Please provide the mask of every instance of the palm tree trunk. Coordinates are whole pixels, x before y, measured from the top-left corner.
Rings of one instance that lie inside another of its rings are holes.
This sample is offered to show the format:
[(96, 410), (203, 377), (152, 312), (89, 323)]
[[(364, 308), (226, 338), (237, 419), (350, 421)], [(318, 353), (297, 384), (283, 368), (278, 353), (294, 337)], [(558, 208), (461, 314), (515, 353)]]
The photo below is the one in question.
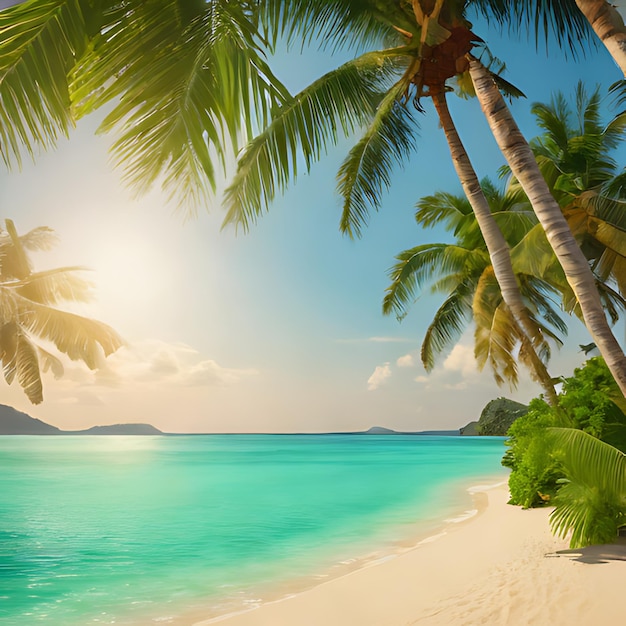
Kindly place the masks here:
[(445, 90), (431, 95), (448, 143), (454, 166), (465, 193), (474, 213), (488, 250), (496, 279), (499, 283), (503, 299), (511, 313), (519, 329), (521, 339), (533, 365), (533, 376), (545, 391), (547, 402), (556, 407), (557, 397), (551, 377), (535, 348), (534, 341), (545, 341), (536, 335), (536, 329), (532, 323), (520, 292), (518, 283), (512, 266), (509, 247), (491, 212), (488, 202), (480, 186), (479, 180), (457, 131), (448, 107)]
[(566, 221), (558, 204), (551, 195), (547, 185), (540, 172), (531, 149), (520, 131), (489, 72), (475, 57), (468, 55), (471, 76), (477, 96), (494, 136), (514, 175), (518, 179), (528, 198), (565, 273), (567, 279), (580, 305), (585, 323), (622, 392), (626, 397), (626, 357), (610, 328), (603, 310), (593, 274)]
[(621, 70), (626, 78), (626, 27), (622, 17), (615, 7), (605, 0), (576, 0), (577, 6), (584, 15)]

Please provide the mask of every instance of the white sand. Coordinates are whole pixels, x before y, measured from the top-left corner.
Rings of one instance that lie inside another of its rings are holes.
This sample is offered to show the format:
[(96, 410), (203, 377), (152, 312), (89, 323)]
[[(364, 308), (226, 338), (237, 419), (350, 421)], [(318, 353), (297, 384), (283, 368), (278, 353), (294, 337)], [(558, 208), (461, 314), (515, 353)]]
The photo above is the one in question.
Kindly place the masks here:
[(402, 626), (410, 624), (449, 626), (596, 626), (621, 626), (626, 623), (626, 611), (623, 604), (626, 594), (626, 540), (608, 546), (598, 546), (575, 552), (567, 550), (567, 541), (552, 538), (548, 522), (549, 509), (525, 510), (507, 505), (508, 490), (501, 486), (475, 495), (480, 513), (466, 522), (447, 525), (443, 535), (387, 560), (329, 581), (295, 596), (235, 615), (197, 622), (196, 626)]

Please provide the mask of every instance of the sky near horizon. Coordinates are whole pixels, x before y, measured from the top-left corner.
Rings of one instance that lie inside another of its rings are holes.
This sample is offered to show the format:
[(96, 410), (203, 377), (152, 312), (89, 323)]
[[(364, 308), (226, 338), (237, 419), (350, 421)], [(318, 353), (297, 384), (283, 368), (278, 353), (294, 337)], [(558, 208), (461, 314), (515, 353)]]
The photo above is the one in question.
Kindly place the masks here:
[[(501, 395), (526, 402), (541, 391), (524, 376), (517, 391), (497, 387), (488, 370), (478, 373), (474, 363), (471, 330), (429, 375), (418, 362), (421, 341), (438, 301), (424, 294), (402, 323), (381, 314), (381, 302), (395, 254), (418, 243), (442, 240), (439, 232), (419, 231), (413, 219), (415, 201), (438, 190), (461, 192), (432, 104), (426, 101), (417, 153), (393, 178), (392, 187), (360, 240), (351, 241), (339, 233), (340, 202), (335, 192), (335, 173), (352, 143), (345, 139), (279, 198), (248, 234), (219, 229), (224, 215), (218, 198), (186, 220), (157, 188), (139, 199), (120, 182), (121, 172), (110, 166), (106, 149), (112, 137), (94, 135), (100, 115), (81, 120), (72, 136), (19, 171), (0, 171), (0, 216), (13, 219), (20, 234), (43, 224), (54, 229), (61, 240), (54, 251), (36, 255), (37, 270), (72, 264), (90, 267), (95, 299), (78, 310), (113, 326), (128, 343), (107, 360), (105, 369), (92, 373), (80, 364), (70, 363), (62, 380), (44, 375), (44, 403), (32, 407), (18, 386), (0, 382), (0, 401), (66, 430), (123, 422), (148, 422), (166, 432), (310, 432), (363, 430), (375, 425), (401, 430), (453, 429), (477, 418), (486, 402)], [(546, 54), (476, 22), (474, 31), (488, 41), (494, 53), (508, 62), (506, 77), (528, 95), (511, 107), (527, 139), (538, 134), (529, 111), (532, 102), (547, 101), (555, 90), (571, 95), (578, 79), (605, 89), (622, 76), (603, 47), (581, 61), (568, 60), (555, 48)], [(503, 160), (475, 101), (450, 100), (451, 109), (477, 172), (494, 178)], [(302, 56), (292, 50), (271, 60), (275, 73), (295, 92), (345, 58), (307, 50)], [(550, 365), (552, 375), (568, 375), (585, 359), (577, 345), (592, 341), (580, 323), (572, 319), (569, 339)], [(615, 335), (623, 342), (624, 332), (618, 328)]]

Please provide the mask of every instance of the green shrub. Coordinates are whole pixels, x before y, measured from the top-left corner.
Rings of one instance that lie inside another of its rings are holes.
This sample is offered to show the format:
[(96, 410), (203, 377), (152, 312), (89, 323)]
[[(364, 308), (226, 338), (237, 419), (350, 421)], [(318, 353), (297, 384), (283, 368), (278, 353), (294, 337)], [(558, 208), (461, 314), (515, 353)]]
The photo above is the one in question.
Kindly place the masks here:
[(623, 409), (624, 399), (608, 368), (599, 356), (587, 361), (584, 366), (575, 370), (573, 376), (564, 380), (562, 390), (558, 398), (558, 409), (551, 407), (541, 398), (530, 401), (528, 413), (515, 421), (508, 431), (507, 450), (501, 463), (512, 470), (509, 480), (511, 498), (510, 503), (528, 508), (550, 503), (559, 490), (560, 482), (566, 475), (562, 462), (562, 456), (546, 436), (546, 428), (557, 426), (566, 426), (584, 431), (592, 436), (608, 443), (622, 451), (626, 451), (626, 416)]
[(511, 496), (510, 503), (520, 505), (526, 508), (538, 506), (550, 501), (558, 489), (557, 481), (564, 476), (558, 463), (551, 455), (551, 449), (544, 436), (545, 429), (556, 425), (554, 412), (541, 398), (530, 401), (528, 413), (515, 421), (509, 429), (506, 444), (509, 448), (502, 460), (503, 465), (513, 469), (508, 482)]

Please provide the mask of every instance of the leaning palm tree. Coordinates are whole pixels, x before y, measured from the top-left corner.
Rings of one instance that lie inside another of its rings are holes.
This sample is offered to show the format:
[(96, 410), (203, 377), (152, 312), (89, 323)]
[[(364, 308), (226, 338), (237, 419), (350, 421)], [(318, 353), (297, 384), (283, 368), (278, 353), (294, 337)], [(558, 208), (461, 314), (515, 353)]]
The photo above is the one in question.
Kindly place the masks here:
[(581, 310), (585, 324), (622, 391), (626, 396), (626, 357), (610, 328), (595, 283), (595, 278), (584, 255), (578, 245), (558, 204), (551, 194), (547, 184), (542, 176), (531, 149), (521, 133), (497, 87), (486, 69), (478, 59), (468, 55), (472, 80), (481, 106), (496, 140), (512, 171), (525, 192), (563, 269)]
[[(366, 220), (369, 206), (379, 206), (382, 189), (390, 184), (390, 170), (395, 161), (404, 159), (414, 146), (414, 121), (406, 105), (410, 101), (420, 108), (420, 98), (425, 95), (435, 95), (441, 112), (446, 80), (469, 70), (482, 106), (498, 139), (491, 109), (485, 105), (485, 97), (502, 99), (498, 85), (503, 83), (470, 54), (476, 40), (464, 15), (468, 2), (416, 0), (412, 2), (358, 2), (334, 0), (325, 10), (343, 16), (321, 31), (332, 43), (347, 25), (382, 37), (370, 27), (374, 22), (387, 29), (382, 41), (393, 44), (376, 52), (366, 53), (319, 79), (276, 112), (270, 125), (252, 141), (239, 160), (238, 171), (226, 196), (227, 220), (247, 228), (252, 220), (266, 209), (277, 189), (281, 189), (295, 173), (298, 147), (302, 150), (307, 166), (320, 156), (327, 142), (336, 141), (338, 128), (347, 134), (359, 126), (365, 126), (365, 133), (349, 154), (339, 173), (339, 189), (344, 199), (342, 229), (350, 234), (357, 233)], [(524, 170), (525, 182), (519, 177), (580, 304), (586, 325), (626, 395), (626, 359), (606, 320), (592, 274), (556, 203), (550, 196), (535, 163), (531, 176)], [(523, 309), (509, 293), (515, 294), (515, 278), (510, 269), (495, 260), (494, 268), (502, 269), (504, 291), (519, 322), (523, 322)], [(289, 3), (297, 16), (307, 25), (322, 15), (323, 7), (313, 2), (295, 2)], [(525, 155), (523, 138), (515, 144), (499, 142), (508, 161)], [(502, 239), (497, 241), (486, 228), (484, 232), (490, 253), (502, 249)], [(537, 195), (536, 188), (543, 184), (546, 193)], [(484, 79), (480, 84), (478, 72), (484, 72)], [(468, 181), (467, 188), (476, 185), (476, 180)]]
[[(527, 333), (520, 327), (504, 299), (476, 216), (467, 198), (442, 192), (421, 199), (417, 204), (416, 221), (423, 229), (439, 225), (454, 233), (455, 243), (423, 244), (398, 254), (395, 266), (390, 270), (391, 285), (387, 288), (383, 304), (383, 313), (395, 313), (400, 320), (406, 315), (411, 305), (429, 283), (433, 292), (443, 294), (444, 298), (425, 334), (421, 351), (422, 363), (428, 372), (434, 367), (437, 354), (454, 346), (471, 320), (474, 324), (475, 354), (480, 370), (488, 363), (497, 383), (516, 387), (518, 380), (518, 360), (527, 366), (533, 378), (542, 386), (547, 400), (553, 405), (557, 399), (553, 381), (544, 363), (550, 356), (550, 341), (555, 345), (561, 345), (561, 336), (567, 333), (567, 326), (554, 309), (551, 300), (559, 291), (543, 278), (526, 273), (513, 265), (533, 335), (542, 337), (541, 352), (529, 341)], [(507, 234), (507, 245), (515, 251), (537, 222), (534, 214), (526, 209), (519, 196), (512, 193), (504, 194), (488, 180), (482, 180), (481, 185), (488, 200), (493, 221)]]
[[(202, 1), (183, 3), (173, 0), (156, 3), (133, 0), (122, 3), (81, 0), (32, 0), (0, 14), (0, 30), (8, 34), (0, 51), (1, 109), (10, 128), (15, 121), (17, 132), (4, 129), (3, 152), (17, 152), (22, 141), (31, 146), (48, 142), (67, 127), (66, 103), (71, 95), (77, 113), (88, 112), (104, 103), (121, 98), (102, 128), (116, 128), (122, 134), (114, 147), (117, 160), (125, 165), (127, 178), (139, 188), (146, 188), (162, 175), (166, 189), (196, 201), (197, 194), (215, 186), (214, 160), (224, 165), (229, 159), (225, 144), (236, 150), (243, 113), (260, 112), (260, 126), (276, 105), (280, 115), (291, 112), (290, 130), (302, 134), (296, 142), (282, 140), (273, 146), (290, 169), (296, 166), (295, 147), (300, 142), (308, 164), (324, 148), (324, 122), (330, 122), (332, 135), (373, 121), (368, 134), (351, 156), (366, 167), (358, 169), (352, 204), (359, 219), (364, 216), (363, 203), (380, 200), (380, 193), (389, 178), (390, 162), (411, 150), (411, 135), (397, 128), (406, 122), (406, 108), (396, 106), (399, 100), (418, 101), (423, 89), (464, 70), (469, 60), (477, 72), (477, 60), (467, 57), (474, 40), (464, 13), (471, 4), (493, 12), (505, 0), (332, 0)], [(267, 33), (270, 44), (277, 33), (306, 33), (309, 28), (324, 40), (393, 41), (393, 47), (361, 57), (357, 73), (371, 73), (360, 97), (353, 101), (358, 110), (333, 111), (332, 100), (358, 84), (337, 82), (322, 98), (323, 108), (306, 96), (303, 102), (290, 100), (263, 60), (258, 33)], [(626, 392), (626, 361), (603, 316), (590, 273), (574, 250), (575, 240), (553, 224), (559, 220), (553, 205), (529, 194), (580, 302), (586, 322), (622, 389)], [(257, 140), (242, 162), (238, 178), (251, 173), (251, 185), (260, 185), (260, 178), (249, 163), (251, 154), (265, 151)], [(380, 96), (380, 77), (389, 78), (389, 68), (397, 63), (404, 67), (402, 79), (387, 87), (384, 103)], [(256, 196), (273, 195), (274, 176), (264, 174), (265, 189)], [(58, 107), (57, 124), (47, 125), (48, 106)], [(46, 58), (51, 47), (53, 73), (36, 59)], [(23, 83), (30, 85), (35, 105), (19, 89)], [(275, 169), (279, 186), (288, 177), (282, 168)], [(365, 183), (368, 172), (379, 178)], [(534, 170), (528, 184), (539, 175)], [(305, 119), (313, 110), (315, 118)], [(371, 75), (378, 68), (379, 78)]]
[(63, 374), (63, 365), (59, 358), (43, 346), (49, 343), (73, 360), (82, 360), (91, 370), (100, 367), (103, 356), (108, 356), (124, 344), (115, 331), (104, 323), (61, 310), (56, 306), (64, 301), (87, 301), (90, 284), (76, 274), (85, 268), (67, 267), (35, 272), (28, 256), (29, 251), (49, 249), (55, 239), (52, 231), (45, 227), (37, 228), (19, 237), (12, 221), (7, 219), (5, 223), (6, 230), (0, 229), (0, 356), (5, 380), (9, 385), (16, 379), (33, 405), (43, 401), (41, 372), (50, 369), (57, 378)]

